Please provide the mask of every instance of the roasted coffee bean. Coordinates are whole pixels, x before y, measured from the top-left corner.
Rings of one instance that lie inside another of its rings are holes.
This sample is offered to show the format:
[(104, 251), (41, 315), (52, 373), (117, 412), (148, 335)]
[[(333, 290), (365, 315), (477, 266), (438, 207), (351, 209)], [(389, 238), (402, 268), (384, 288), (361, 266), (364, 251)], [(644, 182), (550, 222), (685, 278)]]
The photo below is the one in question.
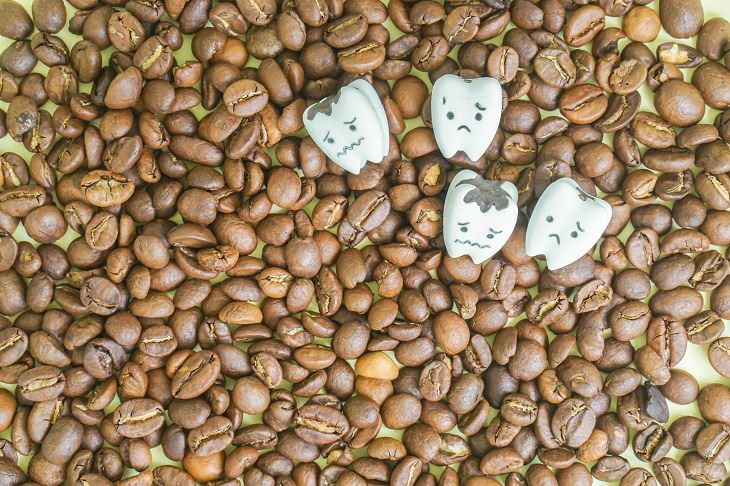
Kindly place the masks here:
[(725, 462), (726, 458), (730, 452), (727, 446), (727, 437), (730, 430), (726, 424), (710, 424), (697, 434), (696, 442), (697, 450), (702, 457), (713, 462), (720, 463)]
[(708, 358), (713, 368), (720, 374), (724, 376), (730, 372), (728, 368), (728, 359), (730, 356), (730, 348), (728, 348), (728, 339), (724, 338), (719, 338), (710, 344), (710, 347), (708, 353)]
[(217, 378), (221, 368), (221, 364), (220, 360), (215, 352), (207, 351), (201, 351), (189, 355), (185, 361), (180, 364), (172, 378), (171, 387), (171, 392), (174, 397), (182, 399), (190, 399), (205, 393), (213, 384)]
[(164, 410), (161, 404), (154, 400), (143, 398), (128, 401), (120, 405), (115, 411), (112, 417), (113, 426), (117, 433), (124, 437), (133, 438), (144, 437), (162, 427), (164, 423)]
[(485, 455), (480, 465), (480, 469), (483, 474), (492, 475), (501, 475), (513, 472), (522, 467), (524, 461), (515, 450), (509, 447), (505, 447), (492, 450)]
[(592, 467), (591, 472), (595, 478), (604, 481), (617, 481), (624, 477), (628, 472), (630, 468), (627, 460), (619, 456), (604, 456), (596, 462), (596, 464)]
[(107, 207), (117, 205), (123, 203), (131, 197), (134, 191), (134, 186), (132, 182), (124, 176), (108, 171), (99, 170), (90, 172), (83, 177), (80, 182), (80, 188), (84, 196), (89, 203), (101, 207)]
[(346, 418), (337, 410), (326, 406), (314, 404), (308, 404), (298, 410), (294, 420), (296, 426), (294, 430), (297, 435), (303, 439), (309, 442), (320, 445), (332, 442), (343, 436), (349, 429), (349, 425)]
[(662, 25), (671, 36), (679, 38), (688, 38), (692, 37), (698, 33), (703, 23), (703, 8), (701, 2), (696, 0), (691, 0), (686, 2), (682, 2), (675, 0), (664, 1), (660, 7), (659, 12)]
[(655, 96), (654, 101), (657, 112), (667, 121), (673, 125), (682, 127), (696, 124), (703, 118), (705, 110), (704, 105), (704, 101), (700, 92), (692, 85), (679, 80), (669, 80), (660, 87)]
[(603, 28), (605, 21), (605, 14), (604, 10), (596, 5), (587, 5), (580, 8), (572, 15), (569, 18), (565, 25), (565, 40), (567, 44), (573, 47), (580, 47), (590, 42)]
[(657, 482), (652, 474), (644, 468), (637, 467), (629, 470), (621, 479), (620, 484), (627, 486), (641, 485), (656, 486)]
[(223, 99), (228, 110), (233, 115), (244, 117), (251, 116), (261, 111), (266, 104), (269, 97), (266, 88), (258, 82), (251, 80), (241, 80), (233, 83), (228, 86), (223, 94)]
[(8, 327), (0, 331), (0, 366), (9, 366), (17, 362), (24, 354), (28, 346), (28, 336), (23, 330), (13, 327)]
[(76, 420), (70, 417), (61, 417), (53, 424), (43, 440), (41, 452), (48, 461), (58, 465), (62, 465), (66, 464), (81, 446), (83, 435), (83, 426)]
[(636, 456), (640, 459), (647, 462), (656, 462), (662, 459), (668, 453), (672, 446), (672, 436), (658, 424), (652, 424), (651, 426), (637, 433), (633, 440), (633, 446)]
[(560, 110), (562, 115), (572, 123), (581, 124), (587, 124), (592, 123), (599, 119), (606, 111), (608, 107), (608, 99), (604, 93), (596, 86), (586, 84), (575, 86), (566, 90), (560, 98)]
[(717, 314), (712, 311), (708, 310), (691, 317), (686, 321), (684, 325), (687, 332), (688, 340), (694, 344), (708, 344), (721, 336), (725, 329), (724, 323)]
[(675, 144), (676, 133), (669, 122), (654, 114), (646, 112), (639, 112), (631, 123), (633, 134), (638, 141), (649, 147), (657, 149), (667, 148)]
[(672, 436), (675, 447), (683, 450), (694, 449), (697, 435), (705, 427), (705, 423), (700, 418), (689, 416), (685, 416), (675, 419), (669, 428), (669, 432)]
[(724, 464), (720, 464), (709, 461), (700, 456), (697, 452), (691, 452), (682, 456), (680, 462), (687, 474), (688, 479), (714, 482), (718, 482), (727, 476), (727, 470)]
[(200, 456), (210, 456), (225, 449), (232, 442), (234, 434), (232, 422), (229, 419), (221, 416), (210, 417), (203, 425), (190, 431), (187, 441), (189, 447), (191, 451)]
[(552, 431), (557, 440), (562, 444), (572, 447), (578, 447), (587, 441), (595, 424), (595, 415), (591, 409), (586, 406), (585, 402), (581, 399), (569, 399), (559, 405), (552, 419)]

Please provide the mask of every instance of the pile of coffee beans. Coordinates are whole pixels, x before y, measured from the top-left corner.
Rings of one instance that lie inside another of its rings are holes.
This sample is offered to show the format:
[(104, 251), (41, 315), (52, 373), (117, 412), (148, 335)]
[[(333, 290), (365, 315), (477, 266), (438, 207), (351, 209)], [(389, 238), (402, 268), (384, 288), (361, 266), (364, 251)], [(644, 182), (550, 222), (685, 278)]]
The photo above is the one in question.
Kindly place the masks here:
[[(677, 486), (725, 482), (730, 454), (730, 345), (723, 320), (730, 318), (730, 145), (730, 21), (706, 16), (701, 0), (392, 0), (93, 0), (26, 0), (0, 0), (0, 35), (13, 40), (0, 54), (0, 135), (17, 142), (18, 150), (0, 155), (0, 411), (0, 485), (238, 486), (457, 486), (582, 486), (604, 481), (627, 486)], [(464, 167), (518, 185), (521, 217), (503, 251), (483, 266), (446, 255), (442, 234), (443, 199), (451, 178)], [(303, 130), (303, 109), (360, 76), (372, 83), (382, 100), (390, 128), (390, 153), (353, 176), (332, 163)], [(525, 253), (525, 227), (535, 200), (552, 181), (567, 176), (612, 204), (613, 217), (596, 251), (555, 272)], [(501, 130), (480, 160), (440, 155), (430, 125), (430, 82), (447, 73), (497, 78), (505, 90)], [(689, 370), (712, 367), (716, 382), (701, 386)], [(708, 361), (682, 362), (689, 347), (702, 349)], [(670, 404), (689, 405), (690, 415), (670, 414)], [(650, 48), (662, 29), (675, 40)]]

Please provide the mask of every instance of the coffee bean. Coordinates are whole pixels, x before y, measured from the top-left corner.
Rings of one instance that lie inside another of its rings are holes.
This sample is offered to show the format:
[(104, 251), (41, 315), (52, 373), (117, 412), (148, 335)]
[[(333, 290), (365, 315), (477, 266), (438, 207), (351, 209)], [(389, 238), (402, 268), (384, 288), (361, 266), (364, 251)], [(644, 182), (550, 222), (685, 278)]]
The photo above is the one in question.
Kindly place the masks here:
[(115, 411), (112, 418), (114, 428), (121, 436), (130, 438), (143, 437), (153, 432), (161, 427), (164, 423), (164, 409), (159, 403), (154, 400), (143, 398), (128, 401), (120, 405)]
[(680, 2), (675, 0), (671, 0), (661, 4), (659, 12), (661, 21), (663, 26), (671, 36), (679, 38), (688, 38), (697, 34), (702, 26), (703, 18), (703, 10), (701, 2), (693, 0), (686, 2)]
[(696, 439), (697, 449), (701, 456), (706, 459), (716, 463), (720, 463), (725, 462), (725, 458), (730, 453), (730, 449), (726, 446), (727, 440), (727, 436), (730, 430), (726, 424), (710, 424), (700, 431)]
[(226, 107), (231, 114), (242, 117), (251, 116), (259, 112), (268, 101), (268, 93), (265, 87), (256, 81), (250, 80), (240, 80), (229, 85), (224, 92), (223, 97)]
[(670, 123), (658, 116), (647, 112), (639, 112), (633, 120), (631, 125), (634, 135), (639, 142), (652, 148), (659, 149), (667, 148), (673, 145), (676, 138), (676, 134)]
[(648, 462), (656, 462), (662, 459), (669, 451), (673, 445), (672, 436), (658, 424), (653, 424), (640, 432), (634, 437), (633, 444), (634, 451), (637, 457), (642, 460)]
[(375, 69), (381, 65), (385, 58), (385, 48), (380, 42), (374, 41), (364, 41), (340, 52), (337, 60), (338, 64), (345, 72), (352, 73), (360, 73)]
[(349, 430), (349, 425), (346, 419), (341, 413), (334, 409), (322, 405), (308, 404), (298, 410), (294, 420), (296, 426), (294, 430), (297, 435), (307, 441), (316, 444), (325, 444), (331, 442), (344, 435)]
[(650, 472), (643, 468), (637, 467), (629, 470), (621, 480), (621, 484), (627, 486), (637, 486), (639, 485), (656, 486), (657, 484), (656, 480)]
[(723, 376), (729, 372), (726, 366), (729, 348), (728, 347), (728, 339), (720, 338), (710, 344), (710, 347), (708, 352), (708, 356), (710, 363), (715, 370)]
[(3, 37), (18, 40), (26, 38), (33, 32), (33, 22), (25, 9), (17, 2), (13, 0), (4, 0), (0, 6), (0, 11), (2, 11), (3, 17), (7, 19), (7, 23), (0, 32)]
[(201, 426), (191, 430), (187, 440), (188, 445), (191, 451), (201, 456), (210, 456), (225, 449), (232, 442), (234, 434), (233, 426), (230, 420), (224, 417), (218, 416), (209, 419)]
[(63, 465), (67, 463), (76, 452), (81, 445), (83, 433), (83, 427), (78, 421), (70, 417), (60, 417), (52, 426), (44, 438), (41, 449), (41, 452), (48, 461), (59, 465)]
[(653, 466), (653, 471), (659, 485), (664, 486), (670, 484), (683, 484), (686, 480), (686, 474), (680, 464), (674, 460), (667, 457), (656, 462)]
[(711, 60), (716, 60), (722, 57), (723, 54), (721, 44), (724, 43), (724, 34), (727, 28), (727, 22), (724, 18), (715, 17), (707, 20), (702, 26), (698, 34), (698, 38), (697, 47), (700, 52)]
[(202, 394), (209, 389), (217, 378), (221, 365), (219, 358), (214, 352), (208, 351), (200, 351), (189, 356), (180, 366), (177, 370), (172, 379), (171, 386), (171, 392), (173, 396), (183, 399), (188, 399), (193, 398)]
[(580, 8), (569, 17), (565, 25), (565, 40), (567, 44), (573, 47), (580, 47), (590, 42), (603, 28), (605, 21), (605, 13), (603, 9), (595, 5), (587, 5)]
[(523, 460), (514, 449), (507, 447), (490, 450), (485, 456), (480, 465), (480, 469), (482, 473), (490, 475), (500, 475), (515, 471), (523, 466)]
[(703, 458), (696, 452), (690, 452), (682, 457), (680, 462), (687, 474), (688, 479), (696, 480), (719, 481), (726, 477), (727, 473), (726, 467), (722, 464), (714, 463)]
[(568, 399), (560, 405), (553, 416), (552, 423), (552, 431), (558, 441), (570, 447), (578, 447), (588, 440), (591, 431), (595, 425), (595, 416), (592, 410), (588, 408), (583, 400), (579, 399)]
[(599, 119), (606, 111), (608, 107), (608, 99), (602, 91), (596, 87), (591, 85), (581, 85), (568, 88), (560, 98), (560, 110), (564, 117), (570, 121), (577, 124), (587, 124), (592, 123)]
[(647, 68), (643, 63), (635, 59), (626, 59), (619, 64), (613, 71), (610, 76), (608, 81), (611, 88), (616, 95), (620, 96), (624, 96), (634, 92), (642, 85), (647, 75)]
[(605, 456), (598, 460), (591, 470), (591, 472), (595, 478), (604, 481), (617, 481), (624, 477), (628, 472), (630, 468), (627, 460), (619, 456)]
[(704, 101), (699, 91), (691, 85), (678, 80), (670, 80), (663, 84), (656, 93), (655, 100), (655, 106), (659, 114), (670, 123), (676, 126), (686, 126), (693, 125), (700, 121), (704, 115)]
[(88, 202), (99, 207), (108, 207), (123, 203), (131, 197), (134, 190), (134, 186), (127, 178), (109, 171), (103, 171), (102, 170), (89, 172), (81, 181), (81, 189)]
[(661, 386), (668, 382), (670, 378), (669, 367), (662, 361), (662, 357), (651, 348), (647, 346), (639, 348), (636, 352), (635, 360), (638, 370), (653, 383)]

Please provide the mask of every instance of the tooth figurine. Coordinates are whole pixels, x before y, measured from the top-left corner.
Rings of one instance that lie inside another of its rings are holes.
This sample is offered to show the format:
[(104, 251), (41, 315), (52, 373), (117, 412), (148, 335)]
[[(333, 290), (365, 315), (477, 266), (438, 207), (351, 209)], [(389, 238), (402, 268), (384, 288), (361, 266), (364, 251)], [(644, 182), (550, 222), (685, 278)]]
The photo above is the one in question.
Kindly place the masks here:
[(550, 184), (540, 197), (531, 215), (526, 232), (526, 250), (528, 255), (533, 256), (542, 254), (546, 257), (548, 269), (555, 270), (568, 265), (579, 259), (595, 245), (610, 222), (612, 215), (611, 207), (606, 201), (588, 194), (581, 189), (575, 181), (569, 178), (562, 178)]
[(354, 174), (358, 174), (367, 161), (378, 163), (389, 153), (389, 130), (384, 108), (377, 93), (369, 83), (362, 79), (358, 79), (341, 88), (337, 93), (307, 108), (303, 115), (303, 122), (313, 140), (334, 163)]
[(475, 264), (480, 264), (498, 252), (508, 240), (516, 224), (518, 213), (517, 201), (518, 195), (517, 189), (513, 183), (487, 180), (470, 170), (462, 170), (454, 178), (449, 187), (445, 201), (443, 217), (445, 245), (449, 256), (454, 258), (464, 255), (469, 255)]
[(500, 122), (502, 110), (502, 88), (494, 78), (465, 79), (452, 74), (447, 74), (440, 77), (433, 85), (431, 104), (432, 125), (436, 141), (442, 154), (447, 158), (451, 158), (459, 151), (464, 152), (472, 161), (476, 161), (486, 152), (494, 138)]

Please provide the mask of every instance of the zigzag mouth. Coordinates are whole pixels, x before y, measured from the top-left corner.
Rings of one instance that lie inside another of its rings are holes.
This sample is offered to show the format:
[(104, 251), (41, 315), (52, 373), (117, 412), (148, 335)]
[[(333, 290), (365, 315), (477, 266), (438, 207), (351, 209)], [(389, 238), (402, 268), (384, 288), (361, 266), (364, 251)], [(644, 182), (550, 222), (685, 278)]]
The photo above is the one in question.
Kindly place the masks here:
[(485, 244), (483, 245), (476, 242), (472, 242), (471, 240), (465, 240), (455, 239), (454, 242), (457, 243), (465, 244), (470, 246), (477, 247), (481, 249), (491, 248), (490, 244)]
[(360, 137), (359, 139), (348, 146), (344, 147), (341, 152), (338, 152), (337, 156), (344, 156), (348, 150), (352, 150), (356, 147), (359, 146), (364, 139), (364, 137)]

